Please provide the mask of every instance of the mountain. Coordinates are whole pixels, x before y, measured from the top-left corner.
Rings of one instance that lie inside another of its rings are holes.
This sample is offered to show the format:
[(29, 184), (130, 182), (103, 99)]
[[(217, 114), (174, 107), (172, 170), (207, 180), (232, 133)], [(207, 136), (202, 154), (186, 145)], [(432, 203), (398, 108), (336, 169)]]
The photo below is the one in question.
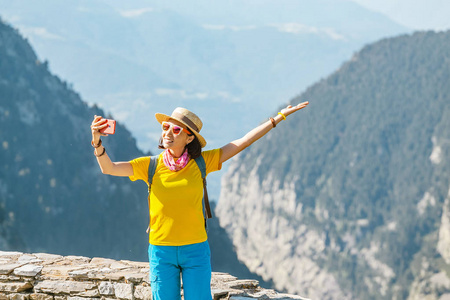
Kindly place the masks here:
[[(0, 0), (1, 15), (28, 37), (42, 60), (49, 60), (51, 70), (69, 82), (91, 103), (96, 103), (128, 125), (142, 149), (155, 149), (159, 128), (149, 128), (145, 120), (156, 111), (169, 112), (176, 106), (187, 106), (204, 118), (210, 147), (218, 147), (238, 137), (266, 117), (273, 107), (280, 105), (320, 78), (330, 73), (357, 49), (368, 42), (407, 31), (387, 18), (345, 0), (297, 1), (288, 0), (278, 1), (237, 1), (215, 2), (199, 0), (193, 1), (115, 1), (93, 0), (62, 1), (54, 0), (36, 1), (18, 0), (14, 1)], [(215, 134), (230, 119), (227, 131)]]
[[(30, 252), (41, 252), (98, 257), (147, 261), (148, 235), (144, 232), (148, 222), (147, 187), (142, 183), (133, 183), (126, 178), (119, 178), (101, 174), (90, 144), (91, 135), (89, 126), (95, 114), (105, 115), (104, 111), (95, 106), (88, 106), (75, 91), (48, 70), (48, 63), (39, 61), (30, 45), (12, 28), (0, 21), (0, 249)], [(271, 287), (270, 283), (251, 273), (245, 265), (238, 261), (232, 243), (224, 230), (220, 228), (217, 216), (210, 220), (208, 233), (214, 271), (229, 272), (235, 276), (260, 280), (262, 286)], [(123, 124), (118, 123), (115, 135), (103, 138), (109, 156), (114, 160), (126, 160), (146, 155), (137, 148), (135, 139)]]
[[(65, 83), (48, 71), (48, 64), (39, 61), (29, 44), (7, 25), (0, 23), (0, 83), (1, 131), (0, 138), (2, 142), (0, 161), (1, 198), (6, 211), (15, 219), (14, 226), (24, 243), (24, 250), (41, 251), (52, 250), (57, 253), (87, 255), (104, 255), (110, 257), (126, 256), (130, 258), (145, 258), (145, 239), (146, 201), (146, 192), (121, 179), (101, 175), (90, 145), (90, 123), (94, 114), (105, 115), (98, 107), (90, 107)], [(104, 141), (113, 158), (144, 155), (136, 148), (136, 141), (120, 123), (115, 137)]]
[(273, 280), (276, 288), (304, 295), (313, 299), (445, 299), (450, 296), (450, 142), (450, 32), (419, 32), (387, 39), (366, 46), (331, 75), (315, 84), (290, 102), (311, 101), (307, 108), (290, 117), (258, 142), (234, 159), (222, 181), (222, 190), (217, 209), (221, 223), (233, 240), (238, 256), (249, 268), (267, 280)]

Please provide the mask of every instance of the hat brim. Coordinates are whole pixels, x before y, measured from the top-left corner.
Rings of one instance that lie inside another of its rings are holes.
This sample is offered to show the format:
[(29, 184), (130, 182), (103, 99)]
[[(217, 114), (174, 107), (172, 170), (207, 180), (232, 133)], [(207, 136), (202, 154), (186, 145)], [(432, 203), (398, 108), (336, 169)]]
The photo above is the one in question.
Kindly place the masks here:
[(204, 148), (205, 147), (207, 143), (205, 139), (196, 131), (191, 128), (191, 127), (181, 120), (175, 117), (172, 117), (168, 115), (160, 113), (156, 113), (155, 116), (156, 119), (160, 124), (165, 121), (175, 120), (181, 123), (187, 127), (198, 139), (202, 148)]

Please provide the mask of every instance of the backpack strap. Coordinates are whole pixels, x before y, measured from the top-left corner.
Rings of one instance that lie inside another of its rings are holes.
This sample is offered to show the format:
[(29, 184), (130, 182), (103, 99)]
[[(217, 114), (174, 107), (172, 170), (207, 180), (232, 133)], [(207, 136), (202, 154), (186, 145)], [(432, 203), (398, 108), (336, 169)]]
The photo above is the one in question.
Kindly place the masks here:
[(154, 173), (155, 174), (158, 162), (158, 159), (159, 155), (154, 155), (156, 156), (150, 156), (150, 161), (148, 171), (148, 190), (150, 194), (151, 189), (151, 185), (153, 180)]
[(195, 160), (201, 172), (202, 180), (203, 178), (203, 183), (204, 197), (203, 197), (205, 208), (205, 219), (209, 219), (213, 217), (212, 216), (209, 202), (207, 190), (206, 175), (206, 166), (205, 161), (202, 155), (198, 156)]
[[(148, 206), (150, 212), (150, 199), (151, 187), (154, 175), (157, 167), (159, 154), (154, 156), (150, 156), (150, 159), (148, 171)], [(150, 227), (150, 213), (149, 216), (149, 225), (146, 231), (148, 233), (149, 233)]]

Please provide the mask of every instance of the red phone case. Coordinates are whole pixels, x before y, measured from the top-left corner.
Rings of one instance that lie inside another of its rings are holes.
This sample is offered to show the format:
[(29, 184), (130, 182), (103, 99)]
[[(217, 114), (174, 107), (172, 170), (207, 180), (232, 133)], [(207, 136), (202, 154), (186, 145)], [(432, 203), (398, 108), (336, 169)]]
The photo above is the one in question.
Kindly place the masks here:
[(107, 119), (106, 118), (106, 123), (109, 125), (99, 131), (101, 132), (99, 133), (110, 134), (114, 134), (115, 132), (116, 122), (115, 120)]

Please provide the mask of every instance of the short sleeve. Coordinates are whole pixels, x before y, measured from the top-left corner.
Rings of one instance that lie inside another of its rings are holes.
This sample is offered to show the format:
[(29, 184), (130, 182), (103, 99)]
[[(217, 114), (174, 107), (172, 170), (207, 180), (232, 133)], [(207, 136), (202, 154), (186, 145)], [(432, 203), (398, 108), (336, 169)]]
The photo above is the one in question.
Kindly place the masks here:
[(205, 161), (207, 174), (217, 171), (221, 169), (222, 165), (220, 162), (220, 158), (222, 153), (222, 149), (218, 149), (210, 150), (202, 152), (202, 155)]
[(141, 157), (130, 161), (131, 166), (132, 164), (133, 170), (133, 176), (129, 176), (129, 177), (131, 181), (142, 180), (148, 183), (148, 170), (150, 161), (150, 157), (146, 156), (148, 157)]

